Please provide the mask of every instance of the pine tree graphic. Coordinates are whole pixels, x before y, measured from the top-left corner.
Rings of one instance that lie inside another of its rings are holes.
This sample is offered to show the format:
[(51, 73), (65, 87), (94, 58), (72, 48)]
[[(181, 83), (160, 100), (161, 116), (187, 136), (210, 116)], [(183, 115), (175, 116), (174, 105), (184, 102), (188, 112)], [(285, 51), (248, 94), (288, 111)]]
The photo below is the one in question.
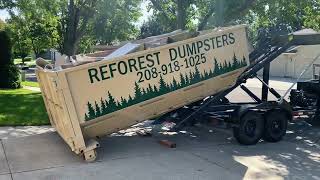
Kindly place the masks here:
[(219, 64), (217, 59), (215, 58), (212, 59), (212, 64), (213, 68), (208, 71), (205, 70), (201, 73), (196, 65), (193, 70), (192, 70), (187, 73), (180, 73), (177, 80), (174, 76), (170, 82), (166, 82), (161, 74), (157, 84), (152, 85), (148, 84), (147, 88), (141, 88), (137, 82), (135, 82), (133, 87), (134, 95), (128, 94), (127, 98), (121, 96), (118, 102), (108, 90), (106, 99), (101, 98), (100, 103), (94, 102), (94, 107), (89, 101), (87, 104), (87, 113), (84, 114), (85, 122), (107, 114), (123, 109), (136, 104), (159, 96), (203, 81), (235, 70), (247, 66), (247, 61), (245, 57), (238, 59), (235, 54), (230, 61), (225, 60)]

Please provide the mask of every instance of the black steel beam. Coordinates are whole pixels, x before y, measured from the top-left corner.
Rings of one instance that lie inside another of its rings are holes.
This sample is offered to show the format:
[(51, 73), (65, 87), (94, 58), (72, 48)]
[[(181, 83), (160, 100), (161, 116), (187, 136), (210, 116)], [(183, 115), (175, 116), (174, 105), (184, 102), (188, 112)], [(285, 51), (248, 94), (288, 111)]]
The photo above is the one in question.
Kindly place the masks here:
[(270, 71), (270, 63), (268, 63), (264, 66), (263, 71), (263, 80), (266, 84), (262, 84), (262, 98), (261, 96), (262, 101), (266, 102), (268, 99), (268, 91), (269, 93), (268, 86), (266, 85), (269, 85)]
[(251, 91), (245, 86), (244, 85), (240, 85), (240, 88), (245, 92), (254, 100), (259, 103), (263, 102), (260, 100), (262, 99), (260, 99)]

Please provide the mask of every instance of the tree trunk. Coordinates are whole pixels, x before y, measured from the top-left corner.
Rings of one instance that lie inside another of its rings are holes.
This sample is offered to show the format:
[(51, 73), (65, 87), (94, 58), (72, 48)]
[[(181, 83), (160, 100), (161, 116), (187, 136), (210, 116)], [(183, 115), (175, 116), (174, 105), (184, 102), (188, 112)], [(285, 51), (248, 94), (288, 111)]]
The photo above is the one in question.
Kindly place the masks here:
[(215, 26), (220, 27), (218, 26), (222, 27), (224, 24), (225, 23), (224, 18), (224, 13), (225, 15), (224, 8), (225, 10), (224, 4), (224, 0), (218, 0), (217, 3), (216, 13), (217, 13), (215, 17)]
[(65, 54), (69, 56), (75, 55), (76, 53), (77, 40), (77, 36), (79, 36), (77, 30), (79, 23), (80, 17), (79, 8), (74, 4), (74, 0), (70, 0), (68, 7), (68, 14), (67, 25), (64, 38), (63, 47), (63, 54)]
[(209, 11), (203, 18), (200, 22), (198, 26), (198, 30), (201, 31), (204, 29), (208, 22), (210, 17), (212, 17), (212, 15), (214, 12), (215, 8), (213, 7), (211, 7)]
[(177, 0), (177, 7), (178, 5), (177, 12), (177, 29), (180, 29), (185, 30), (186, 28), (186, 22), (187, 24), (186, 19), (187, 19), (186, 14), (186, 7), (188, 7), (187, 2), (184, 0)]
[(63, 54), (65, 54), (69, 56), (75, 55), (76, 53), (76, 44), (71, 38), (69, 41), (69, 38), (65, 40), (63, 46)]

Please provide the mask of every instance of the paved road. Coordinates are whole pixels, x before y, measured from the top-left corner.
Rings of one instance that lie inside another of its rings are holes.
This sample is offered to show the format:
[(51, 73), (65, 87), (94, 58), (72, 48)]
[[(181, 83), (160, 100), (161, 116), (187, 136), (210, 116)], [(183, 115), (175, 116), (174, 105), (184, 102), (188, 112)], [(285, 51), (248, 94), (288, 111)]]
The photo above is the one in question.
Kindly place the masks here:
[[(287, 134), (284, 140), (278, 143), (259, 142), (256, 146), (241, 146), (233, 139), (232, 134), (229, 130), (219, 129), (209, 125), (192, 127), (175, 135), (167, 135), (156, 133), (151, 137), (136, 136), (134, 132), (129, 130), (116, 136), (102, 138), (100, 142), (102, 147), (98, 149), (98, 160), (93, 163), (86, 163), (79, 157), (73, 154), (60, 137), (50, 127), (34, 127), (0, 128), (0, 135), (0, 180), (24, 180), (45, 179), (49, 180), (72, 179), (96, 179), (129, 180), (144, 179), (165, 180), (240, 179), (320, 179), (320, 134), (319, 127), (314, 127), (304, 122), (290, 124)], [(228, 96), (234, 101), (242, 101), (251, 99), (241, 94), (240, 90), (237, 90)], [(157, 142), (162, 139), (167, 139), (176, 143), (178, 148), (172, 149), (162, 146)], [(255, 92), (261, 91), (255, 82), (251, 82), (255, 85), (251, 87)]]

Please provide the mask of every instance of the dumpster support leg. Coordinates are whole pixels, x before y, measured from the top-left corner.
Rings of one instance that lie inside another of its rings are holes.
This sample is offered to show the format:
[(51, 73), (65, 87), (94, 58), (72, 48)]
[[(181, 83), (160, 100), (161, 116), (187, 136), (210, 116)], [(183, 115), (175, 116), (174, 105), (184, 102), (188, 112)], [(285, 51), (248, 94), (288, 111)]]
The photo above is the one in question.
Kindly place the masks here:
[(83, 156), (85, 160), (85, 161), (90, 162), (91, 162), (95, 161), (97, 156), (96, 149), (97, 148), (100, 146), (98, 142), (96, 140), (92, 139), (90, 139), (86, 144), (86, 148), (83, 152)]

